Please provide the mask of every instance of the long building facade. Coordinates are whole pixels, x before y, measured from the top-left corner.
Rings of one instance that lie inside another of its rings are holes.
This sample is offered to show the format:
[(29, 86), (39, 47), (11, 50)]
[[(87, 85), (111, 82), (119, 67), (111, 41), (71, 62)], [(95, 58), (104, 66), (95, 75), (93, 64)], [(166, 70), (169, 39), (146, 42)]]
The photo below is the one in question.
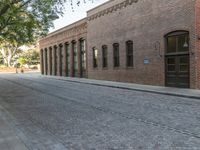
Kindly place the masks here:
[(82, 77), (94, 79), (107, 80), (143, 84), (165, 86), (200, 89), (200, 0), (111, 0), (87, 12), (87, 17), (75, 23), (65, 27), (48, 35), (44, 38), (40, 40), (41, 62), (41, 73), (45, 75), (52, 75), (76, 77)]

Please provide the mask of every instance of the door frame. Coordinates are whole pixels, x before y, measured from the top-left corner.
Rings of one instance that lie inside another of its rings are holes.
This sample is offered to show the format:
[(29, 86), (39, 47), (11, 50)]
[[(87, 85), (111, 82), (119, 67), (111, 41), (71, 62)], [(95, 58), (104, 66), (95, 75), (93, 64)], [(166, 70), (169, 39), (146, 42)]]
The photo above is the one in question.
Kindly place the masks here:
[[(191, 85), (190, 82), (190, 68), (191, 70), (190, 66), (190, 36), (189, 38), (190, 34), (189, 31), (183, 30), (175, 30), (177, 31), (173, 31), (168, 33), (164, 36), (165, 49), (164, 54), (164, 66), (165, 76), (164, 74), (165, 78), (165, 85), (167, 88), (167, 65), (166, 58), (170, 56), (176, 56), (174, 57), (179, 56), (188, 55), (189, 62), (188, 67), (189, 65), (188, 74), (188, 85), (189, 89)], [(167, 52), (168, 47), (167, 42), (167, 38), (171, 36), (185, 35), (183, 34), (188, 34), (188, 39), (189, 37), (188, 41), (189, 47), (188, 46), (189, 50), (186, 52), (182, 52), (170, 53), (172, 54), (168, 53)], [(181, 87), (176, 87), (179, 88)]]

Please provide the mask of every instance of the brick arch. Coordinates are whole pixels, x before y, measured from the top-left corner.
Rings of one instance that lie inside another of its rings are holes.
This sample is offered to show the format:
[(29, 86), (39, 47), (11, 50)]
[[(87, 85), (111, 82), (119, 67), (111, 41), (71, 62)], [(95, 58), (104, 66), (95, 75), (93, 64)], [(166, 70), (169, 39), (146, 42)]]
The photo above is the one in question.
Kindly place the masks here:
[(176, 27), (172, 28), (169, 28), (165, 30), (164, 31), (161, 36), (162, 37), (164, 37), (169, 34), (174, 32), (181, 31), (189, 32), (190, 30), (190, 28), (186, 27)]
[(63, 47), (63, 44), (61, 43), (60, 42), (59, 47)]
[(78, 41), (85, 40), (87, 39), (83, 37), (82, 37), (78, 39), (80, 40)]
[(176, 31), (172, 31), (164, 35), (164, 37), (166, 37), (176, 33), (182, 33), (180, 32), (184, 33), (188, 33), (189, 35), (189, 31), (185, 30), (174, 30)]
[(77, 41), (76, 40), (72, 40), (71, 43), (77, 43)]
[[(154, 42), (158, 42), (160, 45), (160, 46), (161, 52), (160, 50), (161, 54), (161, 55), (165, 55), (166, 43), (166, 39), (165, 37), (171, 33), (179, 31), (183, 31), (188, 32), (190, 33), (191, 29), (192, 28), (186, 27), (171, 27), (173, 28), (169, 28), (165, 29), (162, 33), (161, 31), (159, 38)], [(190, 40), (190, 46), (192, 45)], [(191, 35), (191, 34), (189, 34), (189, 38)], [(192, 50), (191, 47), (190, 50)]]
[(67, 45), (71, 43), (67, 41), (68, 42), (64, 42), (64, 45)]

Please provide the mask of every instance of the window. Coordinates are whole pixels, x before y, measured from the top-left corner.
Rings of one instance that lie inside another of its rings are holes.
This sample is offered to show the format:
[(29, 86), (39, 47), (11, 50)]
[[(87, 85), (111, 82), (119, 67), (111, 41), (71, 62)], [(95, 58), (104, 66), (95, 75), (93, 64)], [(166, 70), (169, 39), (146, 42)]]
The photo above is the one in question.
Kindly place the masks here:
[(67, 70), (66, 68), (67, 72), (66, 70), (66, 75), (69, 76), (70, 70), (70, 59), (69, 55), (70, 57), (69, 49), (69, 45), (67, 42), (65, 47), (66, 49), (66, 62)]
[(179, 67), (179, 71), (182, 72), (189, 72), (189, 57), (187, 56), (183, 56), (179, 57), (179, 64), (180, 62)]
[(184, 52), (188, 52), (189, 50), (189, 33), (185, 31), (179, 31), (175, 32), (168, 34), (166, 38), (167, 40), (167, 53), (171, 53)]
[(57, 75), (57, 58), (58, 60), (57, 51), (57, 46), (54, 46), (54, 75)]
[(41, 57), (40, 55), (41, 59), (41, 73), (44, 74), (44, 60), (43, 49), (41, 49), (40, 53)]
[(81, 58), (80, 56), (81, 60), (81, 68), (82, 70), (86, 70), (86, 51), (85, 40), (81, 39), (83, 40), (80, 40), (80, 44)]
[(47, 76), (48, 72), (48, 55), (47, 48), (45, 48), (45, 73)]
[(63, 45), (61, 43), (59, 46), (59, 53), (60, 61), (59, 66), (60, 76), (62, 76), (63, 62)]
[(167, 58), (167, 71), (170, 72), (175, 72), (176, 70), (176, 61), (175, 57), (171, 57)]
[(127, 67), (133, 67), (133, 42), (131, 41), (127, 41), (126, 44), (126, 51), (127, 55), (126, 53), (127, 57)]
[(86, 75), (86, 44), (85, 39), (81, 38), (83, 39), (80, 39), (80, 77), (85, 77)]
[(52, 75), (52, 69), (53, 71), (52, 64), (52, 47), (49, 47), (49, 57), (50, 61), (49, 59), (50, 67), (50, 75)]
[(73, 58), (73, 76), (75, 76), (76, 78), (78, 71), (77, 73), (78, 69), (78, 65), (77, 54), (77, 45), (76, 41), (73, 41), (72, 44)]
[(97, 62), (98, 55), (98, 51), (94, 46), (93, 51), (93, 67), (96, 68), (98, 67), (98, 60)]
[(102, 63), (103, 68), (107, 67), (108, 63), (107, 62), (107, 47), (108, 46), (104, 45), (102, 47), (102, 61), (103, 65)]
[(113, 59), (114, 67), (119, 67), (120, 66), (120, 62), (119, 58), (120, 60), (119, 55), (119, 45), (120, 44), (117, 43), (113, 44)]

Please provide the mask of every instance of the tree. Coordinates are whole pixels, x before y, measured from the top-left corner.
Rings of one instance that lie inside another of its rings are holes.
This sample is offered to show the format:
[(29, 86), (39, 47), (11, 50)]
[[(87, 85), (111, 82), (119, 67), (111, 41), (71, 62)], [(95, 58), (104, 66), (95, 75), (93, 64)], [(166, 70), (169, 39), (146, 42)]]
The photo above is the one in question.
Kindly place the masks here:
[(31, 65), (37, 65), (39, 63), (40, 59), (40, 55), (38, 51), (34, 49), (30, 49), (30, 50), (25, 51), (20, 55), (19, 59), (21, 59), (26, 60), (26, 64)]
[(9, 43), (5, 41), (1, 43), (0, 46), (0, 52), (2, 56), (4, 65), (6, 65), (10, 67), (11, 65), (11, 61), (13, 57), (14, 57), (17, 52), (18, 54), (20, 50), (18, 44), (16, 43)]
[[(79, 6), (81, 2), (80, 0), (1, 0), (0, 3), (0, 38), (4, 38), (8, 35), (11, 34), (16, 31), (21, 30), (17, 27), (24, 27), (22, 28), (26, 30), (30, 29), (29, 33), (35, 33), (32, 35), (36, 37), (39, 35), (45, 35), (48, 33), (48, 29), (53, 26), (53, 20), (55, 19), (55, 15), (62, 15), (64, 10), (64, 3), (66, 2), (70, 2), (71, 4), (72, 9), (73, 9), (73, 5), (75, 1)], [(86, 0), (82, 0), (82, 2), (86, 3)], [(92, 1), (93, 3), (93, 0), (89, 0), (87, 1)], [(10, 32), (10, 28), (13, 32)]]
[(48, 32), (49, 27), (53, 26), (52, 20), (55, 19), (49, 16), (53, 15), (53, 11), (51, 10), (54, 10), (54, 14), (60, 14), (62, 15), (65, 0), (9, 0), (1, 0), (0, 3), (0, 51), (3, 57), (4, 63), (8, 65), (9, 67), (11, 64), (11, 60), (15, 54), (19, 47), (25, 44), (32, 44), (41, 36), (45, 36)]
[[(53, 20), (58, 17), (57, 14), (62, 16), (64, 9), (64, 2), (70, 2), (73, 10), (73, 3), (76, 1), (78, 6), (80, 4), (80, 0), (1, 0), (0, 3), (0, 51), (3, 56), (4, 62), (10, 66), (11, 64), (11, 60), (16, 52), (20, 46), (27, 44), (32, 44), (37, 41), (39, 37), (44, 36), (48, 33), (50, 27), (53, 27)], [(86, 3), (86, 0), (82, 0), (82, 2)], [(87, 0), (90, 1), (94, 0)]]
[(20, 57), (18, 61), (21, 67), (26, 64), (27, 64), (27, 59), (26, 59), (22, 57), (21, 58)]
[(33, 34), (34, 32), (34, 36), (46, 34), (47, 33), (49, 28), (53, 25), (52, 22), (55, 19), (50, 17), (55, 14), (63, 14), (64, 2), (67, 0), (1, 0), (0, 5), (0, 36), (5, 38), (6, 35), (11, 34), (10, 29), (16, 31), (20, 30), (17, 27), (21, 26), (26, 28), (25, 29), (31, 25), (30, 31), (31, 30)]

